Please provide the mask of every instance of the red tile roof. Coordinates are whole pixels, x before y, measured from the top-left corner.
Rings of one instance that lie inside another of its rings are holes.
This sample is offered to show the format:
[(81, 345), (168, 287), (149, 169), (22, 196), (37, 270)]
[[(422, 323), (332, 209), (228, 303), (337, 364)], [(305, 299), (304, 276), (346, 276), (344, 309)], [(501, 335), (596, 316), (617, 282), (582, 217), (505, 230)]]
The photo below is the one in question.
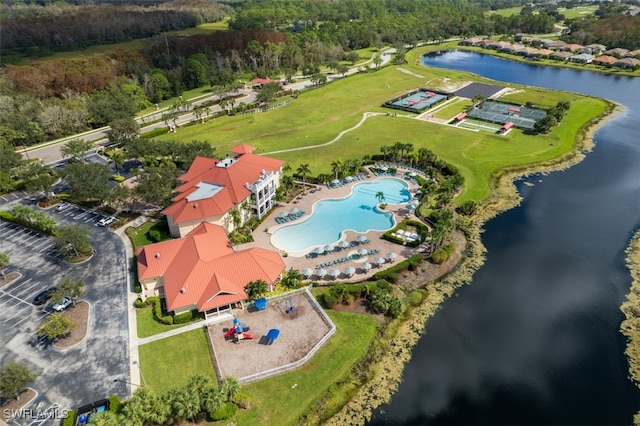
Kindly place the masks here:
[[(252, 193), (246, 187), (247, 183), (252, 184), (260, 177), (263, 171), (278, 171), (285, 161), (250, 153), (256, 148), (249, 145), (240, 144), (233, 147), (231, 152), (237, 154), (237, 157), (219, 160), (197, 156), (187, 172), (177, 179), (183, 183), (176, 188), (177, 195), (173, 198), (174, 203), (161, 212), (166, 215), (171, 215), (175, 223), (182, 223), (194, 220), (223, 215), (235, 205), (242, 203)], [(207, 183), (211, 186), (219, 186), (219, 190), (209, 197), (195, 200), (188, 200), (189, 196), (196, 192), (202, 183)], [(227, 165), (221, 168), (218, 163)]]
[(261, 248), (253, 248), (234, 252), (222, 227), (204, 222), (183, 238), (149, 245), (138, 249), (138, 277), (140, 281), (159, 277), (163, 277), (167, 309), (171, 311), (194, 305), (201, 311), (227, 305), (247, 298), (244, 288), (249, 282), (261, 279), (268, 283), (273, 283), (286, 267), (279, 253)]

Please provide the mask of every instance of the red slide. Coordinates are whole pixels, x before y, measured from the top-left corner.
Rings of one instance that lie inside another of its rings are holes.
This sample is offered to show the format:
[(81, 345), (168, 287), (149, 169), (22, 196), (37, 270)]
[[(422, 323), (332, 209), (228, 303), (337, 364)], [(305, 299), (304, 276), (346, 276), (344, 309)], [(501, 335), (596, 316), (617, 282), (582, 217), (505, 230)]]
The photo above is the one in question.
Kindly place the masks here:
[(231, 327), (226, 333), (225, 331), (224, 337), (227, 338), (232, 337), (235, 332), (235, 328)]
[(243, 333), (238, 333), (238, 338), (241, 339), (245, 339), (249, 340), (253, 339), (253, 335), (245, 332), (241, 332)]

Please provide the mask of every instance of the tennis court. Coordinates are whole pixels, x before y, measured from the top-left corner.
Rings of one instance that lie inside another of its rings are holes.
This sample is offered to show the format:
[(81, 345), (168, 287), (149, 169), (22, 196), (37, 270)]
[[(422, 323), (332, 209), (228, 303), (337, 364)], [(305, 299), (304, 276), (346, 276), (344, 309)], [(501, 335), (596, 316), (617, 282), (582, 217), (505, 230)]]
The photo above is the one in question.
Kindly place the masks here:
[(452, 96), (451, 94), (439, 92), (427, 89), (418, 89), (418, 90), (411, 92), (397, 98), (395, 98), (385, 102), (384, 106), (397, 109), (400, 109), (413, 112), (421, 112), (435, 105)]
[(516, 105), (492, 101), (484, 101), (479, 107), (471, 109), (468, 113), (469, 116), (480, 120), (503, 124), (508, 122), (512, 122), (514, 126), (526, 129), (533, 129), (535, 122), (545, 117), (547, 113), (543, 110), (524, 106), (516, 106)]

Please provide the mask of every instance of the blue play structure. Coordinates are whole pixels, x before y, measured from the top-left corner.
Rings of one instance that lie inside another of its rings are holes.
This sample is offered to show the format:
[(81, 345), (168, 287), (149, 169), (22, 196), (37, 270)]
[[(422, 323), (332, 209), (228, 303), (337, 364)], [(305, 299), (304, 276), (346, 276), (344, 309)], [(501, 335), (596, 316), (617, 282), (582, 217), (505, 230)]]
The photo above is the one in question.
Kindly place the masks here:
[(269, 345), (270, 345), (278, 338), (280, 331), (279, 329), (270, 329), (267, 334), (266, 337), (268, 344)]
[(254, 304), (257, 311), (261, 311), (266, 310), (267, 304), (267, 302), (265, 298), (261, 298), (256, 300), (255, 300)]
[(298, 315), (297, 310), (293, 304), (291, 298), (287, 298), (286, 301), (285, 311), (285, 315), (289, 316), (290, 320), (291, 319), (297, 318)]

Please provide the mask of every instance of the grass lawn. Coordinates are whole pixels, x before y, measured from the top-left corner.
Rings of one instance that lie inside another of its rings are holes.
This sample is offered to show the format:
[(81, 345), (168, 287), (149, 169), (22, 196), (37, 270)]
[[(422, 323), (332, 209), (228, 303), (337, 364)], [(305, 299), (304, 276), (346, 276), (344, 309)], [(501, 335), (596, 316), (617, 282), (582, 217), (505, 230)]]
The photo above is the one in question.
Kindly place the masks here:
[(152, 240), (148, 236), (149, 231), (154, 230), (158, 230), (163, 238), (163, 241), (172, 239), (166, 232), (163, 228), (167, 226), (161, 222), (154, 222), (148, 221), (136, 228), (132, 227), (127, 228), (125, 232), (132, 240), (134, 245), (134, 249), (146, 245), (151, 244), (156, 242)]
[(153, 318), (152, 307), (136, 310), (137, 332), (139, 338), (147, 337), (185, 326), (189, 324), (169, 325), (161, 324)]
[(577, 6), (569, 9), (565, 8), (558, 8), (558, 12), (565, 16), (566, 19), (570, 19), (579, 18), (591, 15), (598, 9), (598, 5), (590, 5), (588, 6)]
[(199, 373), (205, 374), (215, 379), (215, 373), (207, 339), (204, 329), (200, 328), (171, 337), (139, 346), (140, 367), (147, 385), (159, 394), (175, 386), (184, 386), (192, 375)]
[(468, 108), (473, 105), (472, 101), (465, 98), (456, 97), (444, 107), (436, 109), (433, 113), (434, 117), (447, 120), (451, 119)]
[[(314, 403), (318, 401), (334, 383), (347, 379), (353, 364), (363, 356), (376, 334), (377, 322), (374, 318), (358, 314), (329, 311), (328, 314), (337, 326), (337, 332), (315, 356), (302, 367), (291, 372), (244, 386), (242, 391), (250, 396), (252, 409), (239, 412), (237, 425), (295, 425), (298, 419), (308, 411)], [(348, 389), (335, 390), (334, 396), (338, 397)], [(347, 388), (353, 387), (347, 384)]]
[(497, 14), (502, 16), (507, 17), (514, 15), (520, 14), (521, 11), (523, 7), (521, 6), (519, 7), (514, 7), (495, 10), (486, 12), (487, 15)]

